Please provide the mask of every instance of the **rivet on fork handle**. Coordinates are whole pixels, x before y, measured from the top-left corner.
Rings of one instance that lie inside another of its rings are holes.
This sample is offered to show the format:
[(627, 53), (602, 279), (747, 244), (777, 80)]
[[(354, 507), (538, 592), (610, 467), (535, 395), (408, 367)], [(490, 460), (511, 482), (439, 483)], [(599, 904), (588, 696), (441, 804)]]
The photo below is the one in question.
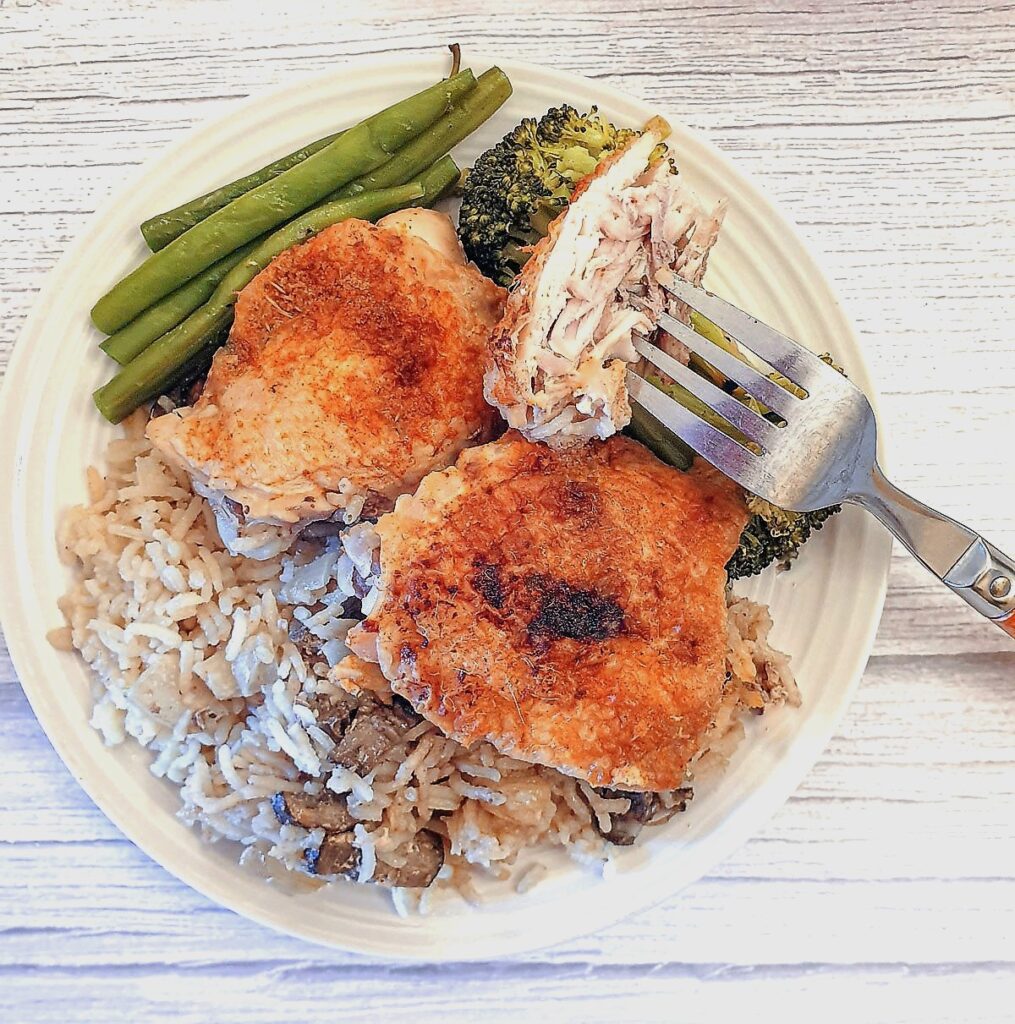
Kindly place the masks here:
[[(988, 592), (991, 598), (997, 601), (1001, 601), (1012, 596), (1013, 583), (1011, 577), (1001, 574), (993, 576), (988, 586)], [(1015, 610), (1005, 617), (995, 620), (1002, 630), (1015, 638)]]
[(944, 576), (944, 582), (1011, 636), (1015, 636), (1015, 566), (1010, 559), (982, 537), (977, 537), (964, 553)]

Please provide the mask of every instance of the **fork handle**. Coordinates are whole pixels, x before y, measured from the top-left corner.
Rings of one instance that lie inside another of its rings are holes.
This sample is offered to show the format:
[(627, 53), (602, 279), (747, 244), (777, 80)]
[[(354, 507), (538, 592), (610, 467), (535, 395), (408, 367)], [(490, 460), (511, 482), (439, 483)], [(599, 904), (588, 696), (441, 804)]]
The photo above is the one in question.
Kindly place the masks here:
[(853, 496), (853, 500), (873, 513), (909, 551), (947, 586), (983, 615), (1015, 638), (1015, 561), (971, 529), (917, 500), (889, 482), (876, 465), (867, 488)]

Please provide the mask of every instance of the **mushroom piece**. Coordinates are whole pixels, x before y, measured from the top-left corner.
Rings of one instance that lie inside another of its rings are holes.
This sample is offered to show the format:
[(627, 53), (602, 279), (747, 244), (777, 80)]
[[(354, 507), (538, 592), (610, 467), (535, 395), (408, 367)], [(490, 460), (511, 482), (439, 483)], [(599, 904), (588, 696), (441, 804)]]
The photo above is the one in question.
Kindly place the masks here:
[(621, 814), (611, 814), (611, 829), (605, 832), (600, 829), (594, 814), (593, 825), (608, 842), (620, 846), (628, 846), (634, 843), (644, 826), (650, 824), (660, 824), (676, 814), (685, 810), (693, 792), (688, 786), (669, 793), (640, 792), (606, 788), (600, 788), (595, 791), (607, 799), (627, 799), (630, 803), (629, 809)]
[[(288, 637), (290, 641), (297, 649), (306, 664), (311, 665), (328, 661), (324, 649), (327, 640), (317, 635), (300, 620), (293, 618), (290, 623)], [(363, 620), (361, 600), (356, 597), (349, 597), (341, 604), (333, 607), (332, 611), (339, 619), (352, 619)], [(325, 608), (324, 603), (317, 603), (309, 608), (310, 614), (315, 614)]]
[(353, 832), (351, 831), (327, 833), (319, 848), (305, 850), (304, 857), (308, 872), (317, 875), (353, 875), (358, 869), (361, 858), (361, 851), (353, 845)]
[[(405, 863), (399, 868), (377, 861), (371, 882), (390, 887), (424, 888), (430, 885), (443, 865), (445, 856), (443, 840), (435, 833), (424, 829), (416, 834), (405, 849)], [(358, 873), (362, 858), (361, 851), (353, 845), (353, 831), (327, 833), (319, 848), (305, 850), (304, 859), (308, 872), (315, 875), (338, 875), (352, 878)]]
[(319, 727), (336, 743), (341, 740), (348, 724), (356, 711), (355, 706), (349, 701), (340, 696), (328, 694), (316, 694), (307, 701), (307, 705), (315, 715)]
[(403, 703), (388, 706), (371, 702), (362, 705), (356, 710), (351, 724), (345, 730), (331, 754), (332, 759), (338, 764), (362, 774), (369, 772), (382, 760), (386, 752), (399, 742), (407, 731), (421, 721), (420, 717)]
[(318, 795), (302, 793), (276, 793), (272, 799), (272, 808), (281, 824), (295, 824), (308, 829), (323, 828), (329, 831), (342, 832), (352, 828), (355, 823), (355, 819), (348, 809), (345, 796), (326, 791)]
[(340, 535), (347, 527), (342, 517), (341, 510), (330, 518), (313, 521), (300, 532), (300, 538), (308, 540), (322, 540)]
[(685, 786), (670, 793), (639, 793), (629, 790), (612, 790), (604, 785), (595, 792), (609, 800), (628, 800), (631, 806), (622, 814), (609, 814), (610, 826), (608, 831), (603, 831), (599, 826), (596, 816), (592, 814), (592, 824), (605, 841), (616, 846), (631, 846), (638, 837), (643, 827), (649, 824), (661, 824), (687, 808), (687, 802), (692, 795), (690, 786)]
[(375, 868), (373, 880), (379, 884), (395, 887), (424, 888), (431, 884), (443, 865), (445, 856), (444, 843), (440, 836), (430, 830), (422, 830), (415, 835), (406, 848), (404, 865), (397, 868), (378, 862)]
[(610, 815), (611, 827), (609, 831), (602, 832), (595, 817), (596, 827), (607, 841), (615, 845), (628, 846), (633, 844), (644, 826), (651, 818), (659, 805), (659, 798), (656, 793), (631, 791), (603, 788), (596, 791), (601, 795), (610, 799), (627, 799), (630, 803), (629, 809), (621, 814), (615, 813)]
[(309, 665), (325, 660), (322, 650), (323, 640), (316, 636), (299, 620), (294, 619), (291, 623), (288, 634), (290, 642), (294, 645), (305, 662)]

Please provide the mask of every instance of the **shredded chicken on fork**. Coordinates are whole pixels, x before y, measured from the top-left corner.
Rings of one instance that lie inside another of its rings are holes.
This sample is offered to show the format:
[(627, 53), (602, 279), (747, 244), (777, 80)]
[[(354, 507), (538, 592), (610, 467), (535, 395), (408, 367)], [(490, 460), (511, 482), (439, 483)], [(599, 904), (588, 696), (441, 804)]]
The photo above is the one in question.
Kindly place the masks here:
[[(553, 223), (546, 238), (536, 245), (510, 296), (505, 313), (492, 338), (492, 363), (485, 376), (485, 394), (510, 424), (529, 438), (561, 448), (593, 437), (606, 438), (622, 428), (631, 419), (625, 384), (626, 365), (638, 359), (631, 340), (634, 332), (652, 333), (655, 317), (664, 310), (678, 316), (685, 314), (661, 287), (671, 273), (697, 284), (704, 273), (709, 250), (715, 242), (725, 209), (723, 201), (707, 214), (667, 160), (652, 157), (663, 136), (651, 126), (627, 148), (607, 158), (579, 185), (568, 208)], [(670, 353), (686, 362), (688, 352), (667, 336), (663, 342)]]

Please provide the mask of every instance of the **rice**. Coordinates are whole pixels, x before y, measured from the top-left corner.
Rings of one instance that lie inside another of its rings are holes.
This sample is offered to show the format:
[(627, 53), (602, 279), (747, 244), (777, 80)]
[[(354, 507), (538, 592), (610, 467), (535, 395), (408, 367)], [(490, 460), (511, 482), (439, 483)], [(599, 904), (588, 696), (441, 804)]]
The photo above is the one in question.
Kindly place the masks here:
[[(144, 420), (137, 415), (107, 450), (105, 475), (88, 471), (89, 504), (71, 509), (62, 521), (58, 540), (75, 582), (59, 604), (68, 625), (49, 633), (54, 647), (77, 650), (91, 668), (94, 704), (91, 722), (110, 747), (131, 739), (152, 751), (151, 771), (179, 787), (181, 820), (198, 828), (205, 839), (236, 841), (240, 863), (272, 878), (305, 873), (307, 852), (319, 848), (324, 831), (280, 822), (271, 800), (278, 793), (343, 793), (354, 820), (353, 843), (359, 852), (358, 881), (371, 881), (379, 865), (401, 868), (413, 837), (424, 828), (445, 838), (446, 863), (426, 893), (393, 891), (397, 912), (426, 911), (431, 890), (449, 889), (475, 901), (480, 878), (508, 878), (522, 850), (559, 845), (581, 862), (604, 863), (612, 816), (628, 811), (629, 799), (607, 795), (559, 772), (506, 757), (486, 742), (467, 749), (424, 721), (412, 727), (370, 772), (362, 775), (331, 760), (335, 742), (318, 721), (314, 702), (324, 698), (349, 702), (390, 700), (390, 691), (379, 673), (365, 671), (354, 678), (330, 670), (349, 653), (343, 639), (354, 620), (342, 617), (339, 602), (354, 573), (366, 578), (376, 556), (367, 528), (345, 540), (354, 561), (334, 537), (302, 544), (262, 562), (227, 553), (206, 500), (194, 494), (185, 475), (165, 462), (143, 437)], [(729, 599), (729, 681), (695, 773), (723, 763), (744, 733), (741, 717), (778, 702), (800, 702), (786, 657), (768, 646), (768, 610), (742, 598)], [(309, 665), (289, 636), (294, 623), (318, 639), (326, 660)], [(525, 893), (547, 873), (538, 862), (516, 872), (516, 891)], [(662, 795), (660, 820), (684, 808), (687, 790)]]

